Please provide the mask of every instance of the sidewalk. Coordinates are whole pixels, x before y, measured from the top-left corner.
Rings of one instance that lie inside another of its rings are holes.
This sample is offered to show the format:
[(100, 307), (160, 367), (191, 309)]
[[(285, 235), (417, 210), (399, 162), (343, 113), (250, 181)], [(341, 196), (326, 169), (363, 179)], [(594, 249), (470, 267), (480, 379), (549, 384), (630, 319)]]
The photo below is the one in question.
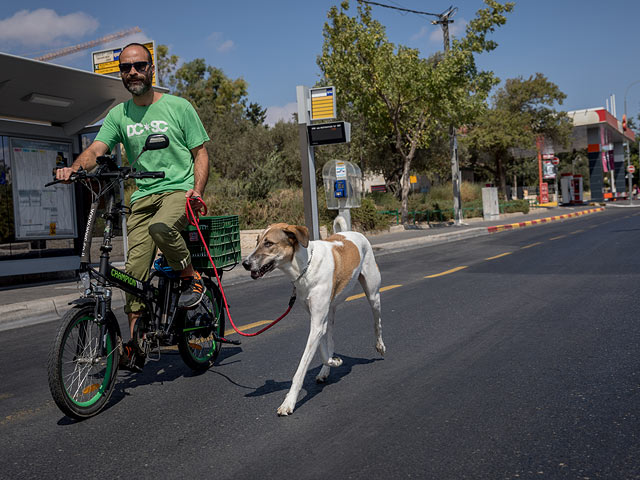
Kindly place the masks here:
[[(470, 219), (460, 226), (448, 225), (430, 226), (393, 226), (390, 232), (367, 235), (377, 256), (410, 249), (419, 248), (487, 235), (518, 228), (533, 226), (554, 221), (561, 221), (588, 214), (598, 214), (604, 207), (583, 206), (560, 207), (537, 209), (525, 215), (519, 213), (501, 215), (498, 221), (485, 221), (481, 219)], [(82, 288), (75, 281), (0, 288), (0, 331), (11, 329), (58, 319), (70, 308), (69, 302), (81, 296)], [(251, 281), (249, 274), (239, 265), (232, 270), (223, 274), (223, 285), (234, 285)], [(124, 304), (124, 293), (114, 288), (112, 302), (113, 309), (120, 309)], [(270, 276), (282, 273), (275, 271)]]

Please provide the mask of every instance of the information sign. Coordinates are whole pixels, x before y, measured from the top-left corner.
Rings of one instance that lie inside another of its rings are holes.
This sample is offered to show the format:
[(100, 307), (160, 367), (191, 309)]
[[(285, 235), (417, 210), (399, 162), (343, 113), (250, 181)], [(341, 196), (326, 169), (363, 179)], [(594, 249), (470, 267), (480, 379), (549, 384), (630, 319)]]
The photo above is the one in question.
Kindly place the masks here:
[(552, 179), (556, 177), (556, 169), (552, 161), (547, 160), (543, 160), (543, 178), (546, 179)]
[[(119, 57), (123, 47), (98, 51), (92, 53), (92, 66), (94, 73), (116, 76), (120, 76), (119, 67)], [(149, 42), (142, 44), (148, 48), (152, 56), (152, 60), (155, 64), (155, 54), (154, 41)], [(152, 84), (156, 86), (156, 77), (154, 72)]]
[(75, 211), (74, 190), (67, 185), (61, 184), (45, 188), (45, 184), (51, 181), (54, 168), (71, 165), (71, 145), (66, 143), (48, 142), (11, 138), (10, 147), (13, 178), (14, 220), (16, 239), (29, 240), (56, 238), (75, 238), (77, 234)]
[(324, 124), (308, 125), (307, 127), (309, 143), (312, 146), (340, 143), (345, 143), (350, 141), (350, 124), (347, 122), (333, 122)]
[(310, 120), (325, 120), (337, 118), (336, 107), (335, 87), (323, 87), (321, 88), (312, 88), (309, 90), (311, 99), (311, 111)]

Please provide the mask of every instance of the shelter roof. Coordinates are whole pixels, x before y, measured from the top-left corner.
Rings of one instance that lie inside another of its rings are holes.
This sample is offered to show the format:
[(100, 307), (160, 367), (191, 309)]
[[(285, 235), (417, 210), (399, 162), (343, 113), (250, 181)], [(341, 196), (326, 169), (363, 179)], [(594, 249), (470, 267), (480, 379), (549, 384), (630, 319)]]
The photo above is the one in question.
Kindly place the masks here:
[(71, 135), (103, 118), (112, 107), (131, 98), (131, 94), (124, 88), (120, 79), (91, 72), (11, 55), (0, 52), (0, 116), (11, 119), (44, 123), (62, 127), (66, 134)]

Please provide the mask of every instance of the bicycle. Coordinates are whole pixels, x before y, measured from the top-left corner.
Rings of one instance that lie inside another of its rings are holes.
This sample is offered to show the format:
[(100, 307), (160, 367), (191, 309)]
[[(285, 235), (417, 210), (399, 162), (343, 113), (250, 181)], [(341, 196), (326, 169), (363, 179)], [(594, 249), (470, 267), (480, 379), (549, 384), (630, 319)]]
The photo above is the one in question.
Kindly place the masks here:
[[(137, 320), (134, 330), (134, 338), (146, 360), (159, 360), (161, 347), (177, 344), (180, 356), (188, 367), (195, 371), (205, 371), (213, 365), (219, 354), (222, 343), (240, 344), (224, 338), (225, 319), (219, 286), (210, 276), (202, 276), (207, 290), (202, 301), (193, 309), (188, 310), (176, 308), (181, 291), (181, 279), (171, 269), (162, 255), (156, 260), (149, 280), (145, 282), (132, 277), (110, 264), (114, 226), (121, 215), (131, 212), (129, 208), (116, 203), (115, 190), (127, 178), (163, 178), (165, 172), (137, 172), (130, 167), (118, 166), (113, 156), (102, 156), (97, 158), (97, 168), (91, 173), (81, 169), (70, 177), (69, 182), (80, 182), (91, 190), (92, 200), (82, 244), (79, 276), (85, 291), (82, 297), (72, 302), (73, 307), (62, 317), (48, 361), (48, 382), (54, 401), (63, 413), (73, 418), (82, 419), (96, 415), (105, 407), (114, 389), (123, 342), (117, 319), (111, 308), (112, 291), (114, 287), (139, 297), (146, 305), (145, 313)], [(104, 229), (99, 266), (97, 270), (90, 265), (90, 250), (99, 201), (105, 197)], [(142, 153), (167, 147), (169, 141), (166, 135), (148, 136)], [(97, 191), (90, 186), (97, 182)], [(61, 182), (57, 179), (46, 186)]]

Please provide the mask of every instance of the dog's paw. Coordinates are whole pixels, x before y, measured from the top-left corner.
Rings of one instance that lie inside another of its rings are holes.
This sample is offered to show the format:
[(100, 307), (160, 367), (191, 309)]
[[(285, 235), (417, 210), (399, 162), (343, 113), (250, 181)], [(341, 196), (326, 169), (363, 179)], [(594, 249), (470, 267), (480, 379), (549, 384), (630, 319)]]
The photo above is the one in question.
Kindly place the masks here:
[(324, 383), (327, 379), (329, 375), (330, 371), (330, 367), (324, 364), (319, 373), (316, 377), (316, 382), (319, 383)]
[(279, 417), (286, 417), (287, 415), (291, 415), (293, 412), (293, 408), (288, 406), (283, 403), (283, 404), (279, 406), (277, 411)]
[(291, 405), (289, 401), (286, 398), (285, 400), (282, 404), (277, 410), (278, 417), (279, 416), (287, 416), (293, 413), (295, 405), (295, 404)]
[(379, 340), (376, 344), (375, 349), (376, 347), (376, 349), (380, 355), (384, 356), (385, 352), (386, 352), (386, 348), (382, 340)]
[(328, 360), (326, 365), (330, 367), (337, 367), (341, 366), (343, 362), (341, 358), (337, 357), (333, 357)]

